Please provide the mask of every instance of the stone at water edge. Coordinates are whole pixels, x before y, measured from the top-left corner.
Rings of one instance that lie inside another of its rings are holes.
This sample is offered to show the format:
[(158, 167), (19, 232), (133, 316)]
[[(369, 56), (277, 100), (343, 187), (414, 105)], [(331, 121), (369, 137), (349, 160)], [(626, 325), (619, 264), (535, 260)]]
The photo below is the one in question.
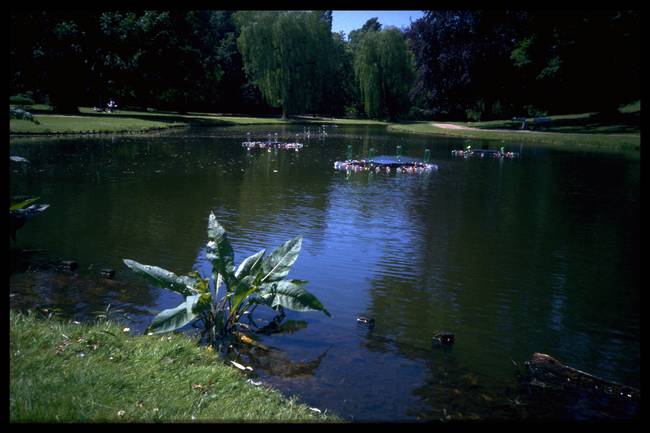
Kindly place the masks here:
[(115, 270), (111, 269), (102, 269), (100, 272), (100, 276), (104, 278), (113, 278), (115, 274)]
[(433, 339), (433, 343), (435, 344), (450, 345), (454, 343), (455, 338), (454, 334), (450, 332), (441, 331), (434, 334)]

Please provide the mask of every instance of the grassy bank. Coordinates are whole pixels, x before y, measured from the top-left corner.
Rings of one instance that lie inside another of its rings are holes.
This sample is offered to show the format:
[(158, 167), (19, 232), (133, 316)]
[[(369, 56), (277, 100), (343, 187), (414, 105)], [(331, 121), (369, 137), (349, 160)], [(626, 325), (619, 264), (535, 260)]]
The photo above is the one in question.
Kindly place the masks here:
[(33, 110), (32, 113), (39, 124), (30, 121), (10, 119), (10, 134), (77, 134), (100, 133), (135, 133), (168, 128), (190, 126), (224, 126), (247, 125), (316, 124), (328, 123), (366, 125), (385, 125), (385, 122), (361, 119), (340, 119), (305, 116), (298, 116), (288, 119), (270, 116), (233, 116), (214, 113), (200, 113), (192, 112), (185, 114), (180, 114), (172, 112), (128, 111), (123, 110), (113, 113), (96, 113), (91, 108), (81, 107), (79, 115), (60, 115), (54, 114), (46, 107), (40, 105), (39, 109)]
[(533, 130), (519, 130), (521, 123), (508, 120), (489, 121), (485, 122), (446, 123), (463, 129), (451, 129), (432, 121), (391, 123), (365, 119), (350, 119), (298, 116), (288, 119), (270, 116), (234, 116), (215, 113), (200, 113), (192, 112), (185, 114), (154, 111), (119, 111), (115, 113), (95, 113), (89, 108), (81, 107), (79, 115), (54, 115), (45, 106), (32, 111), (39, 124), (24, 120), (10, 119), (10, 133), (18, 135), (105, 133), (135, 133), (168, 128), (194, 126), (273, 125), (292, 124), (314, 124), (333, 123), (343, 125), (383, 125), (392, 131), (408, 133), (451, 136), (465, 138), (499, 140), (508, 142), (545, 144), (550, 146), (597, 148), (619, 151), (638, 151), (640, 147), (640, 102), (620, 110), (621, 118), (605, 122), (593, 113), (549, 116), (550, 122), (543, 125), (532, 125)]
[(499, 140), (510, 142), (532, 142), (554, 146), (599, 148), (626, 151), (638, 151), (640, 147), (640, 101), (619, 108), (619, 112), (606, 117), (595, 113), (586, 113), (546, 116), (543, 123), (538, 123), (532, 118), (527, 119), (527, 130), (521, 130), (522, 121), (504, 120), (497, 120), (478, 122), (449, 122), (441, 123), (430, 121), (390, 124), (389, 129), (402, 132), (451, 136), (465, 138)]
[(318, 413), (292, 399), (286, 399), (278, 392), (262, 385), (258, 387), (246, 382), (245, 374), (220, 360), (215, 354), (183, 335), (131, 336), (115, 323), (77, 324), (55, 320), (40, 319), (10, 311), (10, 421), (15, 422), (214, 422), (337, 422), (335, 417)]
[(120, 117), (111, 118), (105, 117), (96, 117), (57, 115), (39, 115), (34, 117), (38, 120), (39, 124), (26, 120), (10, 119), (10, 134), (83, 134), (106, 133), (135, 133), (184, 126), (182, 123), (174, 122), (166, 122)]
[[(556, 132), (547, 132), (529, 131), (480, 129), (474, 126), (469, 129), (450, 129), (434, 126), (431, 121), (388, 125), (388, 129), (398, 132), (459, 137), (463, 138), (497, 140), (509, 142), (543, 144), (553, 146), (603, 148), (624, 151), (638, 151), (640, 147), (640, 133), (616, 133), (604, 134)], [(455, 123), (454, 125), (469, 126), (461, 123)]]

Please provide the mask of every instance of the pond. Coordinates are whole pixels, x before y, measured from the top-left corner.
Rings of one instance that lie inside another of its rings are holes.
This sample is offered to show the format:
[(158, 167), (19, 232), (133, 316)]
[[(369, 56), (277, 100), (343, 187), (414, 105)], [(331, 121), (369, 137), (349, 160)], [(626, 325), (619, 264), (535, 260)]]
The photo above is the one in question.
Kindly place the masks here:
[[(263, 141), (270, 133), (292, 142), (306, 127), (293, 125), (185, 129), (138, 136), (11, 138), (11, 154), (29, 159), (29, 164), (11, 163), (10, 188), (12, 195), (36, 195), (51, 208), (31, 220), (17, 233), (10, 280), (12, 307), (58, 307), (64, 316), (83, 320), (108, 306), (126, 310), (132, 329), (142, 332), (156, 312), (180, 304), (180, 295), (151, 288), (122, 264), (125, 257), (183, 274), (194, 268), (207, 275), (209, 267), (204, 256), (207, 220), (211, 210), (228, 232), (238, 262), (262, 248), (274, 248), (293, 236), (303, 235), (303, 249), (289, 276), (310, 281), (307, 286), (333, 314), (288, 312), (288, 332), (260, 337), (262, 343), (273, 348), (273, 354), (244, 360), (255, 368), (255, 377), (313, 406), (353, 421), (406, 421), (452, 419), (519, 419), (531, 417), (590, 418), (589, 411), (537, 403), (520, 390), (518, 372), (534, 352), (546, 353), (573, 367), (632, 387), (640, 387), (640, 161), (625, 155), (471, 140), (472, 148), (502, 146), (520, 153), (518, 160), (452, 158), (451, 150), (466, 147), (467, 140), (391, 133), (378, 126), (326, 128), (327, 136), (312, 134), (301, 151), (243, 149), (247, 133)], [(346, 159), (348, 144), (357, 158), (375, 149), (376, 154), (394, 155), (399, 144), (405, 156), (422, 157), (427, 148), (439, 170), (419, 175), (335, 171), (333, 161)], [(54, 260), (76, 260), (80, 266), (72, 274), (34, 265)], [(432, 336), (439, 331), (453, 332), (456, 341), (449, 347), (433, 347)], [(375, 319), (371, 329), (355, 321), (359, 314)], [(104, 267), (117, 270), (113, 280), (97, 277)], [(258, 309), (260, 319), (271, 320), (273, 312)]]

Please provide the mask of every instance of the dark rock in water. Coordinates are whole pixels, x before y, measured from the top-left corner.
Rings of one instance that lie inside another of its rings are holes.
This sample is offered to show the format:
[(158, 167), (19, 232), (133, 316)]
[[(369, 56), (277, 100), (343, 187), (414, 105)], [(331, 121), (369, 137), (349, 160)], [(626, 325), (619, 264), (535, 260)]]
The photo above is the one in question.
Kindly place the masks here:
[(64, 261), (61, 261), (61, 266), (63, 269), (72, 270), (76, 269), (78, 267), (78, 263), (76, 261), (72, 260), (68, 260)]
[(374, 326), (374, 320), (373, 318), (369, 318), (365, 316), (358, 316), (357, 319), (356, 319), (359, 324), (361, 324), (369, 326)]
[(454, 334), (449, 332), (437, 332), (433, 337), (433, 343), (438, 345), (442, 344), (443, 345), (450, 345), (454, 343)]
[(100, 272), (100, 276), (106, 278), (113, 278), (115, 274), (115, 270), (111, 269), (102, 269)]

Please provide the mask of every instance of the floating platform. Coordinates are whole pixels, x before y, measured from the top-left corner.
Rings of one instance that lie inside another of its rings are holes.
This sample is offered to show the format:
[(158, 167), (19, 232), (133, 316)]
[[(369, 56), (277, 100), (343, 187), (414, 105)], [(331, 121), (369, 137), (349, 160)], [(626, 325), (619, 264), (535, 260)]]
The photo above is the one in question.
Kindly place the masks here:
[(335, 170), (350, 172), (370, 171), (378, 173), (383, 172), (389, 173), (393, 172), (397, 173), (418, 174), (427, 173), (438, 169), (437, 165), (414, 158), (406, 157), (399, 157), (383, 155), (371, 158), (356, 160), (349, 159), (344, 161), (335, 161), (334, 166)]
[(455, 156), (467, 158), (487, 158), (485, 157), (494, 158), (500, 158), (513, 159), (519, 156), (519, 152), (506, 152), (503, 147), (499, 150), (493, 149), (472, 149), (470, 145), (465, 149), (452, 150), (452, 156)]
[(279, 142), (257, 141), (243, 141), (242, 146), (248, 149), (255, 149), (255, 148), (272, 150), (270, 149), (282, 149), (299, 151), (304, 145), (298, 142)]

